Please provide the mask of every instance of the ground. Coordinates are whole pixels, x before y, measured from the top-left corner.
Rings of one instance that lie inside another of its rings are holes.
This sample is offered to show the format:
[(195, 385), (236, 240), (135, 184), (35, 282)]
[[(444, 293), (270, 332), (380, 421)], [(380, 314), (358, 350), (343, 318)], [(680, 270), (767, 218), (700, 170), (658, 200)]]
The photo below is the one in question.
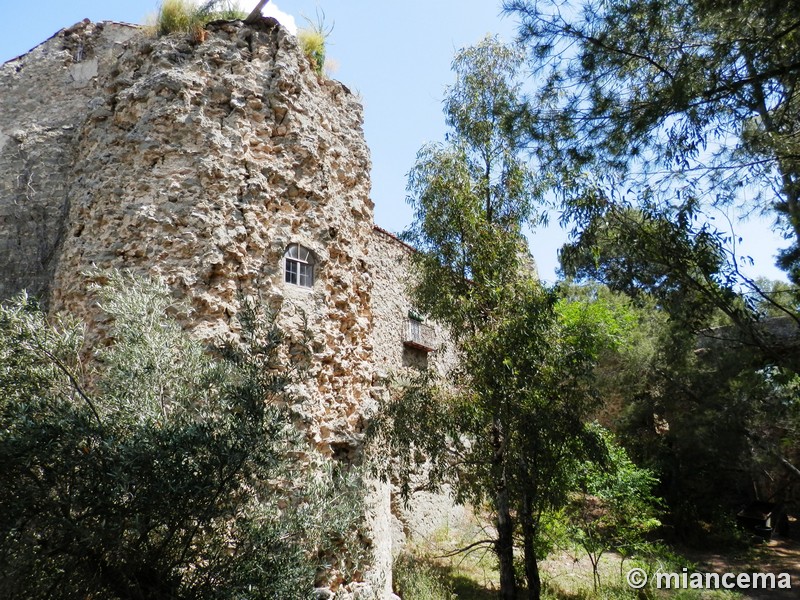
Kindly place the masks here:
[[(740, 590), (736, 594), (720, 591), (663, 592), (658, 599), (674, 598), (682, 600), (787, 600), (800, 598), (800, 523), (795, 523), (790, 537), (777, 537), (769, 542), (756, 544), (742, 551), (726, 553), (679, 551), (692, 571), (726, 573), (790, 573), (792, 588), (788, 590)], [(415, 555), (430, 558), (431, 562), (441, 567), (459, 600), (494, 600), (497, 596), (498, 575), (494, 563), (494, 558), (488, 546), (478, 546), (465, 555), (445, 556), (449, 551), (488, 537), (478, 518), (469, 523), (461, 523), (457, 526), (437, 531), (413, 550)], [(562, 600), (582, 600), (592, 588), (591, 566), (587, 558), (570, 551), (559, 551), (542, 563), (542, 581), (555, 593), (547, 598)], [(604, 585), (626, 589), (622, 577), (634, 565), (629, 561), (621, 562), (619, 555), (609, 554), (601, 562), (601, 579)], [(680, 572), (681, 567), (674, 564), (663, 569)], [(594, 597), (602, 598), (612, 592), (604, 594), (604, 590)]]
[[(796, 600), (800, 595), (800, 540), (787, 538), (776, 538), (767, 543), (757, 545), (745, 552), (726, 555), (714, 553), (690, 552), (681, 552), (695, 565), (698, 572), (734, 573), (748, 572), (779, 573), (790, 573), (792, 588), (788, 590), (739, 590), (739, 599), (744, 600)], [(547, 559), (544, 564), (545, 579), (563, 589), (570, 590), (587, 589), (591, 588), (591, 569), (588, 559), (563, 552), (556, 558)], [(619, 577), (620, 560), (618, 556), (611, 555), (605, 558), (605, 563), (601, 570), (603, 574), (603, 581), (613, 581)], [(719, 594), (703, 594), (699, 598), (719, 598), (726, 597)], [(621, 566), (624, 574), (632, 565), (626, 562)]]
[(727, 558), (718, 554), (697, 555), (697, 561), (699, 566), (710, 571), (719, 572), (741, 572), (790, 573), (792, 582), (792, 590), (759, 590), (741, 591), (742, 597), (751, 600), (796, 600), (800, 595), (800, 543), (797, 539), (781, 538), (772, 539), (768, 544), (755, 547), (751, 553), (741, 557)]

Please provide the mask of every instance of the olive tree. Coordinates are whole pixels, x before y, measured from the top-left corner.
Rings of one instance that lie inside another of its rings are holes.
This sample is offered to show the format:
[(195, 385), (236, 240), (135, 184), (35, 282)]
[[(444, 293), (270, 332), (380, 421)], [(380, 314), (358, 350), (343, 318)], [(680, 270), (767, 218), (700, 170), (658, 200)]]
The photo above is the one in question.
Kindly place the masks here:
[(94, 290), (110, 323), (109, 344), (93, 349), (84, 347), (84, 326), (69, 317), (46, 316), (31, 297), (21, 296), (0, 309), (0, 510), (0, 594), (5, 598), (85, 598), (89, 596), (120, 599), (209, 598), (312, 598), (317, 571), (343, 554), (339, 543), (355, 547), (361, 511), (353, 479), (324, 470), (292, 425), (288, 385), (300, 375), (308, 356), (303, 332), (285, 335), (267, 314), (245, 307), (240, 316), (244, 337), (210, 350), (183, 331), (171, 314), (186, 310), (163, 284), (113, 273), (107, 284)]

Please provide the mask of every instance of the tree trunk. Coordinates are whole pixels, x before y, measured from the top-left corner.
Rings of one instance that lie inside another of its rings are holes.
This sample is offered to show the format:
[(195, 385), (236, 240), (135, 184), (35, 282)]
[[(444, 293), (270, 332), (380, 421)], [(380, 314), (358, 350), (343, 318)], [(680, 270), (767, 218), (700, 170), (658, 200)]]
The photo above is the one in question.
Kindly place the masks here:
[(505, 600), (516, 600), (516, 586), (513, 556), (513, 522), (511, 517), (506, 478), (501, 428), (500, 424), (496, 420), (493, 428), (494, 466), (497, 479), (495, 487), (496, 497), (497, 540), (495, 544), (495, 549), (498, 559), (500, 575), (500, 599)]
[(505, 600), (516, 600), (516, 586), (513, 556), (513, 523), (510, 514), (507, 491), (504, 485), (499, 490), (497, 496), (497, 529), (498, 535), (495, 550), (498, 557), (500, 576), (500, 599)]
[(524, 504), (523, 514), (521, 516), (521, 522), (523, 533), (523, 545), (525, 572), (528, 590), (528, 600), (540, 600), (541, 594), (541, 582), (535, 548), (535, 529), (533, 519), (532, 502), (526, 493), (523, 500)]
[(261, 12), (263, 8), (270, 0), (261, 0), (248, 16), (244, 22), (251, 24), (256, 22), (261, 19), (262, 15)]

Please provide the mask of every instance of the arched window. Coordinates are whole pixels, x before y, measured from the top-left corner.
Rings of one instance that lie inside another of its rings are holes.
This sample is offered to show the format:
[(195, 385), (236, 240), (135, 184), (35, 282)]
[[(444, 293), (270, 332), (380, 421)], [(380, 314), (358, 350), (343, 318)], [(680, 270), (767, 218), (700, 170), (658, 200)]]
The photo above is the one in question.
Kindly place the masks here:
[(285, 281), (288, 283), (305, 287), (312, 287), (314, 280), (314, 258), (312, 252), (308, 249), (298, 244), (290, 244), (286, 250), (285, 255)]

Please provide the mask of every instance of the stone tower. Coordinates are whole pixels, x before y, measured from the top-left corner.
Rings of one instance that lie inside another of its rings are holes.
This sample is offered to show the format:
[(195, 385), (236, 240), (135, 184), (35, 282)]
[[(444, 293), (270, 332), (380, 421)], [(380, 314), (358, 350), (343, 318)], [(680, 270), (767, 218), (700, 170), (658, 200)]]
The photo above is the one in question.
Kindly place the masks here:
[[(365, 421), (380, 395), (373, 355), (373, 314), (369, 248), (374, 236), (369, 153), (362, 132), (362, 107), (346, 87), (315, 72), (292, 36), (273, 19), (255, 23), (221, 22), (210, 24), (202, 43), (181, 35), (153, 39), (129, 24), (83, 22), (60, 32), (30, 52), (0, 66), (0, 301), (25, 288), (43, 297), (51, 311), (68, 311), (99, 327), (98, 312), (86, 295), (87, 268), (123, 268), (162, 277), (196, 311), (186, 326), (205, 339), (231, 333), (231, 321), (242, 297), (254, 296), (274, 307), (295, 307), (284, 314), (304, 313), (314, 337), (314, 363), (309, 381), (299, 391), (306, 430), (321, 453), (349, 459), (357, 454)], [(390, 490), (379, 482), (369, 482), (367, 519), (371, 532), (374, 560), (360, 597), (388, 597), (391, 590)]]
[[(194, 306), (196, 315), (187, 325), (203, 338), (225, 333), (242, 295), (256, 295), (272, 305), (291, 304), (305, 311), (316, 334), (319, 363), (314, 394), (327, 421), (317, 440), (325, 452), (335, 452), (358, 423), (357, 408), (371, 383), (369, 335), (371, 282), (365, 260), (373, 230), (369, 185), (369, 153), (362, 132), (362, 108), (343, 84), (319, 76), (299, 49), (295, 38), (270, 18), (252, 26), (235, 21), (211, 25), (202, 44), (181, 36), (153, 39), (138, 35), (134, 27), (112, 23), (81, 23), (58, 34), (28, 54), (5, 64), (0, 72), (2, 196), (0, 200), (0, 297), (6, 298), (24, 288), (45, 296), (51, 310), (65, 310), (91, 321), (96, 315), (86, 295), (84, 271), (89, 267), (129, 269), (161, 276)], [(313, 255), (314, 284), (298, 285), (285, 282), (284, 253), (297, 244)]]

